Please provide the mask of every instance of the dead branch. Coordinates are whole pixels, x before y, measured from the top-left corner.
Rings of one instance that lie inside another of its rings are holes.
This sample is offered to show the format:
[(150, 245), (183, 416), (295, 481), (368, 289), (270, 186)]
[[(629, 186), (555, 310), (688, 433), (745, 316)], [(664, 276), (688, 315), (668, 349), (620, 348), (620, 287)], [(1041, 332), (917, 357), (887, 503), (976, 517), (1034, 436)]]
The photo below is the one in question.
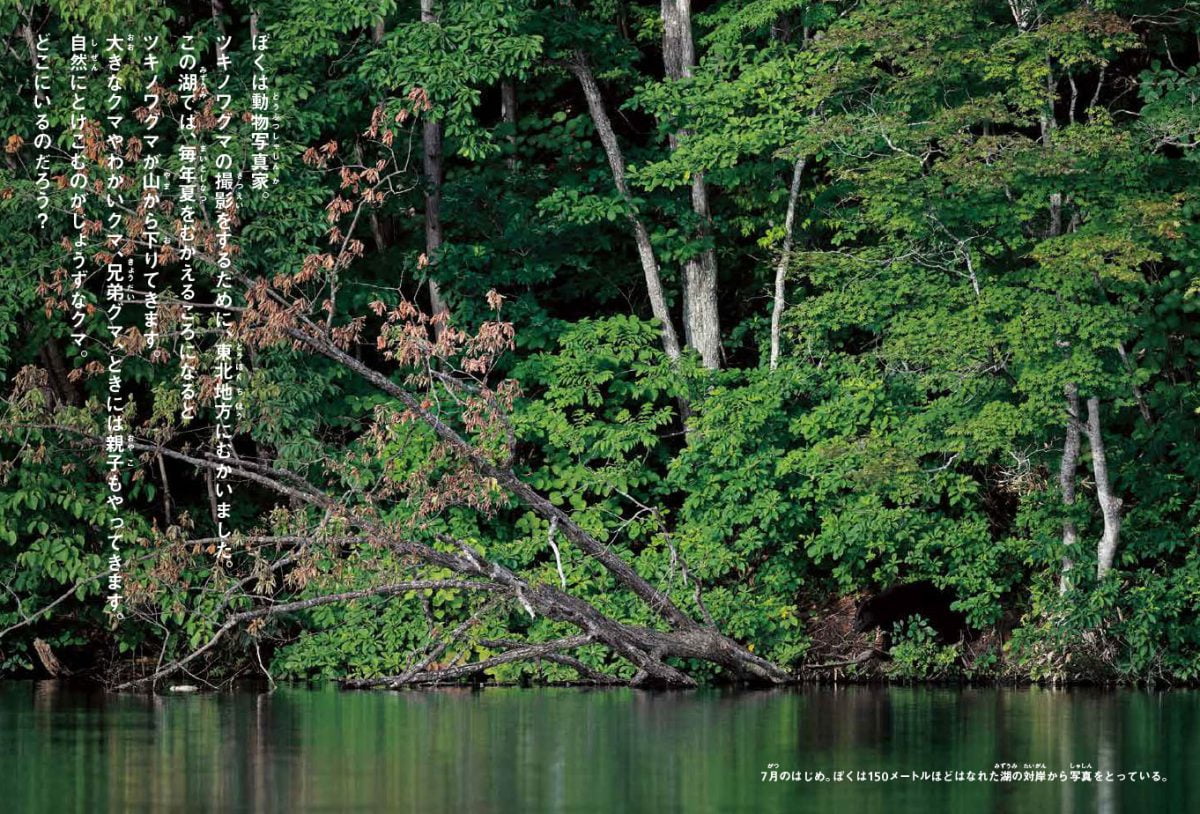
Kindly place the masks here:
[(393, 688), (407, 685), (436, 683), (477, 674), (491, 668), (512, 662), (532, 660), (554, 654), (558, 651), (581, 646), (591, 642), (593, 637), (586, 635), (577, 635), (543, 643), (525, 645), (477, 662), (434, 670), (392, 677), (342, 681), (341, 686), (348, 689), (358, 689), (385, 686)]
[(243, 623), (258, 618), (274, 616), (334, 603), (370, 597), (400, 594), (412, 591), (434, 589), (498, 590), (498, 586), (492, 583), (460, 580), (418, 580), (379, 586), (374, 588), (326, 595), (298, 601), (267, 606), (233, 615), (211, 636), (207, 642), (184, 657), (157, 670), (151, 675), (125, 682), (116, 686), (115, 690), (123, 690), (146, 684), (153, 685), (159, 680), (180, 670), (216, 645), (226, 633)]

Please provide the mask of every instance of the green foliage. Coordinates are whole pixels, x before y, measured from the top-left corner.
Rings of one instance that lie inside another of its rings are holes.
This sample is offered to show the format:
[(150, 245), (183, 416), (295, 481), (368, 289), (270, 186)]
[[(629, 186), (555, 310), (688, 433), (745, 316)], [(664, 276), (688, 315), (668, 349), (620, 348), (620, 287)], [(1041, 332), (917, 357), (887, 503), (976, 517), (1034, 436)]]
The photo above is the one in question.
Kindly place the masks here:
[[(427, 115), (444, 123), (446, 136), (455, 140), (459, 154), (468, 159), (483, 159), (498, 149), (479, 126), (475, 112), (481, 101), (483, 89), (505, 78), (526, 78), (541, 55), (541, 36), (525, 32), (527, 17), (532, 13), (527, 3), (508, 0), (452, 0), (437, 4), (437, 21), (428, 23), (418, 19), (395, 26), (362, 65), (360, 76), (373, 88), (393, 88), (402, 95), (414, 88), (422, 88), (433, 106)], [(406, 103), (402, 101), (389, 105), (388, 114), (396, 114)]]
[[(84, 363), (51, 299), (70, 202), (56, 189), (46, 229), (38, 225), (30, 143), (35, 132), (23, 25), (52, 36), (54, 127), (68, 121), (68, 33), (193, 36), (206, 48), (227, 28), (236, 65), (250, 60), (249, 13), (272, 43), (268, 58), (279, 118), (279, 158), (271, 194), (240, 204), (239, 270), (291, 284), (333, 328), (362, 327), (351, 355), (408, 383), (375, 341), (390, 308), (426, 300), (433, 279), (466, 332), (496, 317), (487, 293), (498, 291), (517, 346), (481, 378), (520, 384), (509, 418), (515, 471), (687, 611), (788, 668), (825, 655), (806, 620), (830, 599), (924, 578), (952, 590), (972, 625), (996, 632), (995, 644), (968, 664), (918, 619), (896, 631), (887, 675), (904, 680), (973, 676), (1171, 681), (1200, 680), (1200, 498), (1200, 319), (1196, 9), (1149, 0), (1039, 3), (1036, 18), (1013, 19), (1013, 4), (988, 2), (721, 0), (694, 17), (698, 63), (685, 79), (662, 79), (662, 22), (653, 4), (443, 0), (425, 22), (416, 2), (228, 2), (219, 21), (206, 3), (94, 0), (0, 9), (0, 28), (11, 47), (0, 66), (0, 136), (10, 148), (0, 174), (0, 385), (0, 630), (0, 673), (33, 671), (35, 635), (72, 657), (86, 649), (155, 662), (207, 641), (222, 614), (255, 606), (246, 596), (223, 607), (222, 594), (248, 575), (276, 602), (362, 589), (403, 573), (405, 562), (373, 541), (335, 542), (336, 519), (245, 483), (234, 523), (249, 538), (321, 533), (298, 566), (287, 544), (243, 541), (228, 572), (200, 545), (214, 531), (206, 480), (192, 466), (147, 457), (128, 478), (131, 580), (146, 586), (137, 616), (112, 629), (101, 612), (107, 509), (97, 488), (105, 473), (99, 451), (38, 425), (48, 409), (70, 428), (95, 431), (104, 382), (97, 375), (36, 377), (31, 369)], [(381, 522), (403, 524), (434, 546), (456, 536), (535, 583), (560, 585), (622, 622), (654, 626), (656, 615), (560, 534), (556, 559), (548, 522), (511, 501), (424, 506), (428, 486), (459, 474), (426, 427), (402, 419), (397, 403), (338, 365), (281, 343), (244, 360), (238, 452), (294, 473), (349, 504), (370, 493)], [(264, 658), (277, 677), (392, 676), (412, 666), (434, 641), (481, 610), (465, 591), (326, 604), (241, 633), (211, 656), (229, 675)], [(708, 372), (690, 351), (674, 364), (662, 353), (628, 219), (630, 215), (569, 66), (579, 51), (594, 67), (626, 161), (633, 205), (649, 230), (671, 312), (679, 314), (683, 263), (710, 246), (718, 259), (725, 369)], [(1063, 396), (1066, 383), (1099, 400), (1111, 487), (1123, 504), (1115, 570), (1097, 581), (1095, 544), (1102, 532), (1092, 446), (1083, 442), (1075, 505), (1064, 505), (1058, 471), (1069, 423)], [(136, 418), (179, 448), (211, 432), (211, 412), (180, 429), (178, 359), (128, 364)], [(511, 604), (487, 609), (438, 663), (494, 656), (493, 640), (547, 641), (576, 631)], [(443, 243), (426, 257), (421, 126), (431, 119), (444, 125)], [(380, 161), (399, 170), (386, 198), (339, 222), (325, 207), (333, 197), (362, 194), (340, 171)], [(330, 225), (356, 230), (364, 256), (306, 278), (308, 260), (331, 250)], [(574, 668), (546, 661), (500, 665), (487, 675), (510, 682), (572, 680)], [(772, 286), (787, 242), (781, 362), (767, 367)], [(574, 652), (586, 666), (629, 678), (631, 666), (591, 644)], [(711, 221), (695, 216), (688, 190), (700, 173), (711, 190)], [(792, 166), (804, 159), (790, 244), (784, 230)], [(468, 426), (470, 411), (448, 398), (437, 405), (452, 424)], [(516, 117), (501, 117), (502, 84), (515, 90)], [(120, 76), (128, 89), (149, 78), (133, 63)], [(1069, 593), (1058, 593), (1064, 556), (1074, 561)], [(393, 131), (388, 145), (364, 135), (381, 121)], [(330, 149), (327, 167), (303, 159), (308, 148)], [(1079, 531), (1071, 551), (1063, 544), (1065, 520)]]
[(922, 617), (914, 616), (903, 622), (897, 622), (894, 627), (891, 650), (891, 661), (885, 666), (885, 672), (892, 678), (904, 681), (945, 679), (957, 675), (960, 652), (958, 645), (943, 645), (938, 641), (937, 634)]

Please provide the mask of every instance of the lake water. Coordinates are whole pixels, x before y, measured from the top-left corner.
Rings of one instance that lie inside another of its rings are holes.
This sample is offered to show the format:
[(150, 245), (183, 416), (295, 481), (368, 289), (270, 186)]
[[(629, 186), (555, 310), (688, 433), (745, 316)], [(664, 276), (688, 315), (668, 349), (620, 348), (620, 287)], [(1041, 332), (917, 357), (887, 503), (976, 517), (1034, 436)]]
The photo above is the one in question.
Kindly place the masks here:
[[(755, 812), (889, 812), (1083, 812), (1147, 814), (1200, 811), (1200, 693), (851, 687), (758, 692), (706, 691), (669, 693), (572, 689), (503, 689), (346, 693), (335, 689), (281, 688), (271, 694), (246, 691), (184, 696), (107, 695), (50, 682), (0, 682), (0, 812), (471, 812)], [(1113, 772), (1113, 780), (958, 780), (954, 772), (1002, 772), (1005, 764), (1042, 772)], [(761, 778), (770, 765), (803, 778), (772, 783)], [(857, 780), (859, 772), (898, 772), (896, 780)], [(949, 782), (919, 779), (921, 772), (949, 774)], [(1161, 780), (1139, 779), (1138, 772), (1158, 772)]]

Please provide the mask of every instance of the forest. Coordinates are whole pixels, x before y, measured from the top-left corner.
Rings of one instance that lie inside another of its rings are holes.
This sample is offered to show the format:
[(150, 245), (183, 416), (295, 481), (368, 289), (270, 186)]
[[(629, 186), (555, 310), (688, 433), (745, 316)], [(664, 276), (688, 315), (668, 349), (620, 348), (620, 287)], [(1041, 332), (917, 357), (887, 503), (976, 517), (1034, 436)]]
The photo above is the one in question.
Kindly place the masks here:
[[(0, 6), (0, 139), (0, 676), (75, 675), (119, 689), (323, 678), (351, 688), (467, 683), (692, 686), (858, 679), (1189, 684), (1200, 680), (1200, 298), (1200, 4), (1189, 0), (418, 0), (8, 0)], [(257, 133), (270, 133), (268, 171), (253, 160)], [(130, 280), (113, 295), (114, 261)]]

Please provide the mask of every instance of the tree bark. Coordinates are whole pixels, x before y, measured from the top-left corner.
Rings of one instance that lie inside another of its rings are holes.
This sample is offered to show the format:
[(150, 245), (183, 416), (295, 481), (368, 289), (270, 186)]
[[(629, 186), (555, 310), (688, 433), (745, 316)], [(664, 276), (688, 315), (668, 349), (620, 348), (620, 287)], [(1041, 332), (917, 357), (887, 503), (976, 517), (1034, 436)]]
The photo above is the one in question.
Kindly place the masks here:
[[(683, 315), (686, 343), (698, 351), (705, 366), (711, 369), (719, 369), (721, 362), (721, 342), (718, 303), (718, 272), (715, 251), (707, 246), (699, 255), (684, 262)], [(694, 43), (692, 34), (690, 0), (662, 0), (661, 11), (664, 24), (663, 48), (665, 76), (672, 80), (690, 77), (695, 63)], [(711, 233), (711, 214), (704, 174), (696, 171), (692, 174), (691, 191), (692, 208), (699, 220), (699, 236), (705, 240)], [(674, 151), (680, 137), (686, 134), (682, 131), (669, 136), (670, 147)]]
[[(442, 229), (440, 221), (441, 198), (443, 181), (443, 135), (441, 122), (433, 120), (426, 115), (423, 124), (423, 170), (425, 178), (425, 234), (426, 242), (425, 257), (428, 264), (428, 282), (431, 312), (434, 317), (435, 332), (440, 336), (448, 314), (448, 310), (433, 272), (436, 267), (438, 253), (442, 245)], [(421, 19), (424, 24), (437, 25), (437, 18), (434, 8), (434, 0), (421, 0)]]
[(1102, 580), (1111, 568), (1119, 542), (1122, 500), (1114, 495), (1112, 491), (1101, 427), (1100, 402), (1098, 397), (1090, 397), (1087, 401), (1088, 412), (1086, 430), (1091, 453), (1098, 500), (1103, 518), (1103, 533), (1097, 549), (1097, 579)]
[[(1066, 425), (1063, 453), (1060, 463), (1059, 479), (1063, 506), (1069, 512), (1076, 502), (1075, 475), (1080, 452), (1079, 409), (1078, 389), (1076, 383), (1068, 383), (1064, 388), (1067, 407), (1069, 415)], [(1064, 550), (1059, 586), (1060, 594), (1065, 594), (1070, 590), (1071, 586), (1069, 573), (1074, 565), (1072, 552), (1078, 539), (1077, 529), (1073, 520), (1068, 517), (1063, 520), (1062, 529), (1062, 539)]]
[(601, 141), (617, 191), (629, 208), (629, 217), (645, 279), (653, 316), (659, 321), (663, 347), (668, 358), (676, 362), (680, 357), (680, 348), (662, 287), (660, 272), (647, 229), (635, 208), (625, 176), (625, 161), (592, 71), (583, 53), (577, 50), (568, 67), (579, 81), (588, 105), (590, 115)]
[(789, 192), (785, 218), (783, 243), (775, 276), (773, 305), (771, 318), (770, 355), (769, 365), (771, 370), (776, 369), (781, 349), (781, 330), (782, 316), (786, 306), (785, 296), (786, 286), (786, 276), (792, 251), (796, 205), (801, 181), (807, 158), (803, 156), (795, 161)]
[[(1080, 451), (1080, 416), (1078, 386), (1074, 381), (1064, 384), (1064, 393), (1067, 415), (1063, 452), (1060, 462), (1059, 478), (1062, 506), (1069, 514), (1076, 501), (1076, 473)], [(1073, 551), (1078, 539), (1078, 530), (1073, 520), (1069, 516), (1063, 519), (1062, 528), (1063, 553), (1059, 581), (1059, 593), (1065, 595), (1071, 588), (1070, 572), (1074, 567)], [(1056, 192), (1049, 195), (1049, 224), (1046, 235), (1049, 239), (1062, 234), (1062, 194)], [(1043, 145), (1048, 137), (1047, 122), (1043, 117), (1042, 126)], [(1070, 343), (1060, 342), (1064, 347)]]

